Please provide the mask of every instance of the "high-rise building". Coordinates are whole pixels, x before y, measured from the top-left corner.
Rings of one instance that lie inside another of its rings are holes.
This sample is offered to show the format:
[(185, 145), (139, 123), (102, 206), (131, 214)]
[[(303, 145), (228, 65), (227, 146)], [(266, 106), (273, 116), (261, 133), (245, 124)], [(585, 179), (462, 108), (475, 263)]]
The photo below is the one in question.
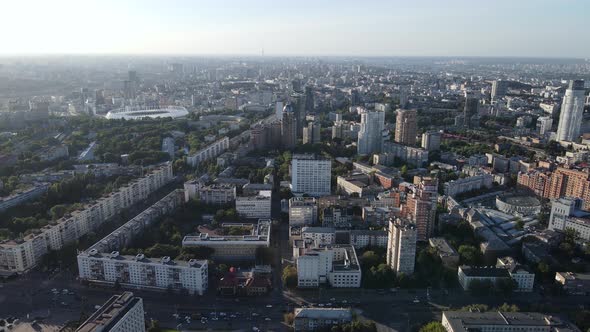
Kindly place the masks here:
[(429, 177), (416, 177), (414, 179), (414, 184), (411, 188), (411, 193), (408, 193), (405, 204), (402, 209), (402, 216), (414, 223), (417, 230), (417, 237), (418, 241), (427, 241), (431, 237), (434, 230), (438, 195), (438, 183), (436, 179)]
[(431, 151), (435, 151), (440, 150), (441, 139), (442, 135), (440, 132), (436, 131), (429, 131), (422, 134), (422, 138), (421, 147), (426, 150)]
[(321, 130), (321, 126), (320, 122), (309, 122), (307, 126), (303, 128), (303, 144), (316, 144), (321, 142), (321, 135), (320, 137)]
[(370, 111), (366, 110), (361, 113), (361, 123), (357, 143), (358, 154), (365, 155), (376, 153), (380, 153), (382, 151), (383, 143), (383, 131), (384, 127), (385, 113), (381, 111)]
[(282, 120), (283, 107), (283, 102), (279, 101), (277, 101), (275, 105), (275, 114), (278, 121)]
[(127, 80), (125, 81), (124, 82), (124, 95), (125, 99), (135, 99), (136, 95), (136, 83), (132, 81), (128, 80)]
[(343, 139), (346, 129), (346, 125), (341, 121), (335, 121), (332, 127), (332, 139), (336, 138)]
[(125, 292), (120, 295), (114, 295), (93, 314), (75, 331), (78, 332), (145, 332), (145, 323), (143, 303), (142, 299), (134, 296), (132, 292)]
[(399, 107), (402, 109), (406, 108), (408, 105), (409, 100), (409, 96), (408, 87), (406, 86), (400, 86), (399, 99), (400, 103)]
[(465, 91), (465, 95), (464, 116), (464, 126), (470, 128), (479, 126), (479, 115), (478, 111), (479, 103), (479, 98), (475, 97), (473, 93)]
[(305, 89), (305, 109), (307, 113), (312, 113), (314, 110), (315, 105), (313, 89), (311, 86), (306, 86)]
[(297, 132), (296, 134), (297, 126), (297, 120), (293, 108), (290, 104), (286, 104), (283, 110), (283, 114), (281, 124), (281, 140), (283, 148), (289, 149), (295, 147), (297, 143)]
[(307, 155), (297, 154), (292, 156), (291, 167), (291, 189), (293, 193), (306, 194), (313, 196), (318, 196), (329, 195), (331, 191), (331, 160), (321, 157), (313, 155)]
[(402, 144), (407, 145), (413, 146), (416, 142), (417, 120), (417, 111), (414, 109), (410, 110), (398, 109), (397, 112), (396, 120), (395, 141)]
[(305, 94), (301, 93), (293, 93), (291, 96), (291, 104), (294, 115), (296, 122), (296, 129), (295, 133), (297, 138), (302, 138), (302, 133), (306, 115), (305, 100)]
[(540, 117), (537, 119), (537, 123), (536, 125), (538, 132), (540, 136), (544, 136), (548, 134), (551, 131), (553, 122), (552, 118), (549, 116), (543, 116), (545, 117)]
[(508, 87), (510, 82), (508, 81), (499, 80), (495, 80), (492, 84), (491, 98), (492, 102), (497, 101), (497, 99), (506, 95), (507, 93)]
[(411, 224), (409, 221), (401, 219), (390, 219), (388, 231), (387, 256), (387, 264), (397, 273), (413, 274), (415, 263), (416, 249), (417, 233), (415, 225)]
[(557, 141), (573, 141), (577, 139), (580, 134), (584, 107), (584, 99), (585, 97), (584, 80), (571, 80), (568, 88), (565, 93), (562, 103), (557, 132)]
[(136, 71), (135, 70), (132, 70), (128, 71), (128, 80), (132, 82), (139, 83), (139, 79)]

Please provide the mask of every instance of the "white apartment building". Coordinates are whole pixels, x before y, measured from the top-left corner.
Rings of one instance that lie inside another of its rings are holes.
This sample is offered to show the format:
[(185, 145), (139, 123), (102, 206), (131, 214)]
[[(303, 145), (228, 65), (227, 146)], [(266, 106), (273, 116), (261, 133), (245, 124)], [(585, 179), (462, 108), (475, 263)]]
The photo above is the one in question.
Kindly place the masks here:
[(94, 249), (78, 254), (79, 276), (81, 280), (99, 284), (113, 284), (118, 283), (124, 287), (140, 289), (163, 289), (188, 290), (189, 294), (197, 294), (202, 295), (208, 286), (208, 264), (206, 260), (173, 261), (170, 257), (154, 258), (148, 258), (141, 254), (134, 256), (121, 256), (117, 250), (109, 254), (101, 253)]
[(8, 209), (19, 205), (35, 199), (39, 197), (49, 189), (49, 184), (45, 183), (37, 183), (30, 187), (13, 193), (9, 196), (4, 197), (0, 197), (0, 213)]
[(352, 322), (353, 318), (352, 312), (350, 308), (296, 308), (294, 311), (294, 331), (298, 332), (301, 331), (315, 331), (323, 327), (332, 327), (332, 326), (344, 324)]
[(535, 312), (501, 312), (497, 311), (483, 312), (457, 311), (444, 311), (442, 317), (442, 324), (447, 332), (467, 332), (471, 331), (494, 332), (546, 332), (569, 331), (575, 331), (579, 329), (568, 324), (557, 316), (547, 315)]
[(354, 249), (360, 249), (364, 248), (368, 246), (386, 248), (388, 243), (388, 235), (387, 231), (379, 230), (350, 230), (350, 244), (356, 248)]
[(581, 209), (584, 203), (582, 199), (576, 198), (564, 197), (552, 201), (551, 207), (551, 212), (548, 225), (548, 230), (555, 230), (564, 231), (567, 229), (572, 229), (578, 232), (581, 240), (588, 241), (590, 240), (590, 212)]
[(304, 241), (307, 240), (312, 240), (318, 245), (324, 246), (325, 245), (330, 245), (335, 243), (335, 229), (331, 227), (303, 227), (301, 230), (301, 237)]
[(395, 220), (391, 219), (389, 223), (388, 233), (387, 256), (387, 263), (392, 269), (394, 271), (398, 273), (413, 274), (414, 272), (416, 251), (417, 231), (415, 225), (400, 219)]
[(154, 169), (144, 177), (136, 179), (121, 188), (86, 205), (81, 209), (72, 212), (21, 239), (9, 240), (0, 242), (0, 271), (7, 273), (23, 273), (34, 267), (49, 250), (59, 250), (65, 245), (73, 242), (89, 232), (95, 230), (103, 223), (125, 209), (140, 201), (144, 200), (153, 192), (173, 180), (172, 164), (168, 162)]
[(340, 288), (358, 288), (361, 284), (361, 271), (357, 256), (354, 247), (346, 245), (329, 246), (310, 248), (305, 248), (301, 254), (297, 257), (298, 287), (317, 287), (321, 284), (329, 283), (331, 287)]
[(358, 155), (366, 155), (381, 152), (383, 144), (383, 134), (385, 113), (381, 111), (371, 111), (365, 110), (361, 112), (361, 119), (360, 130), (358, 134), (357, 145)]
[(471, 282), (475, 280), (480, 281), (490, 281), (494, 286), (496, 282), (501, 279), (511, 279), (508, 269), (504, 268), (494, 267), (496, 266), (486, 267), (464, 266), (460, 266), (458, 269), (458, 280), (460, 284), (464, 290), (469, 290)]
[(291, 167), (291, 189), (294, 194), (307, 194), (311, 196), (322, 196), (329, 195), (331, 191), (331, 160), (313, 155), (307, 155), (297, 154), (292, 156)]
[(236, 186), (229, 184), (211, 184), (213, 185), (204, 186), (198, 189), (198, 196), (201, 202), (206, 203), (204, 204), (221, 205), (228, 204), (234, 202), (236, 199)]
[(198, 151), (193, 155), (187, 157), (187, 163), (192, 167), (196, 167), (202, 162), (216, 157), (229, 148), (230, 142), (228, 137), (224, 137), (216, 141), (202, 149)]
[(271, 199), (272, 191), (268, 190), (260, 190), (256, 195), (252, 196), (240, 196), (236, 197), (235, 207), (237, 212), (241, 217), (249, 219), (271, 219)]
[(429, 131), (422, 134), (421, 145), (422, 148), (428, 151), (435, 151), (440, 150), (441, 140), (442, 137), (442, 133), (438, 131)]
[(256, 252), (258, 248), (269, 248), (272, 220), (264, 219), (260, 219), (257, 224), (225, 223), (221, 227), (252, 227), (251, 235), (211, 235), (207, 233), (200, 233), (197, 235), (191, 235), (185, 236), (182, 242), (183, 247), (208, 247), (214, 249), (212, 258), (218, 260), (239, 261), (254, 260), (256, 257)]
[(145, 332), (145, 315), (142, 298), (134, 297), (132, 292), (125, 292), (120, 295), (114, 295), (94, 313), (75, 331), (78, 332), (100, 332), (104, 331), (115, 332)]
[(305, 197), (294, 197), (289, 200), (289, 225), (294, 226), (311, 225), (316, 223), (318, 219), (318, 209), (317, 202), (315, 198)]
[(491, 188), (493, 183), (493, 176), (489, 174), (482, 174), (450, 181), (444, 184), (444, 191), (445, 195), (450, 196), (456, 196), (456, 195), (474, 190), (478, 190), (484, 188)]
[(91, 246), (88, 250), (95, 249), (101, 252), (112, 252), (126, 247), (131, 244), (133, 238), (147, 229), (157, 220), (161, 217), (170, 213), (182, 205), (184, 193), (182, 189), (173, 190), (173, 191), (145, 210)]

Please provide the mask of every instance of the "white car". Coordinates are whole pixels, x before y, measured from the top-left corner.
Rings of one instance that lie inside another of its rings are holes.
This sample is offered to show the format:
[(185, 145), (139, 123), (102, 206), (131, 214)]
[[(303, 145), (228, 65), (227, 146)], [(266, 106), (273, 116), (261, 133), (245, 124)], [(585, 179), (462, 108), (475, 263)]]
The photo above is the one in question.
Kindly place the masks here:
[(267, 318), (266, 316), (265, 321), (271, 321), (271, 320), (268, 316)]
[(270, 304), (266, 305), (266, 308), (270, 308), (274, 307)]

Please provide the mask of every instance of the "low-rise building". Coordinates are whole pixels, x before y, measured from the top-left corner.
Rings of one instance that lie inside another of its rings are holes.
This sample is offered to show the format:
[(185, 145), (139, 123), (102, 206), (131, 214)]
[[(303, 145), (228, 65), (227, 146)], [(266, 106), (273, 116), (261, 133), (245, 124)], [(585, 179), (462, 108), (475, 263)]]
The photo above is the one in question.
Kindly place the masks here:
[(256, 195), (248, 196), (240, 196), (236, 197), (236, 211), (242, 218), (253, 219), (267, 219), (271, 218), (271, 198), (272, 192), (269, 190), (261, 190)]
[(442, 324), (447, 332), (467, 332), (471, 331), (502, 332), (512, 332), (516, 331), (525, 332), (555, 332), (562, 331), (579, 332), (579, 329), (558, 317), (534, 312), (496, 312), (444, 311), (442, 317)]
[(448, 267), (455, 267), (459, 264), (459, 260), (460, 256), (456, 251), (444, 238), (441, 237), (437, 238), (430, 238), (429, 241), (430, 246), (436, 249), (437, 253), (443, 264)]
[(551, 205), (552, 206), (549, 220), (548, 229), (551, 230), (564, 231), (567, 229), (572, 229), (578, 232), (580, 239), (586, 241), (590, 241), (590, 212), (582, 210), (584, 202), (582, 199), (576, 198), (569, 198), (565, 197), (554, 200)]
[(0, 197), (0, 212), (2, 212), (13, 207), (20, 205), (33, 200), (39, 197), (46, 192), (49, 187), (49, 183), (35, 183), (34, 185), (25, 189), (15, 191), (11, 195), (4, 197)]
[(231, 203), (236, 200), (236, 188), (234, 185), (226, 184), (212, 184), (210, 185), (201, 187), (198, 191), (200, 193), (198, 194), (200, 201), (206, 204), (219, 205), (223, 205)]
[(336, 325), (350, 323), (353, 318), (351, 308), (296, 308), (294, 312), (294, 331), (315, 331), (323, 327), (331, 327)]
[(394, 216), (394, 209), (389, 207), (379, 207), (365, 206), (362, 210), (362, 218), (365, 224), (382, 225), (386, 225), (389, 219)]
[(586, 273), (562, 272), (556, 272), (555, 281), (562, 286), (565, 291), (572, 294), (578, 294), (587, 295), (590, 291), (590, 274)]
[(532, 292), (534, 286), (535, 274), (529, 270), (526, 266), (519, 264), (513, 257), (507, 256), (497, 259), (496, 267), (501, 268), (506, 268), (509, 272), (510, 276), (516, 283), (517, 287), (514, 291), (521, 292)]
[(491, 188), (493, 183), (493, 176), (489, 174), (481, 174), (456, 180), (449, 181), (444, 184), (444, 191), (445, 195), (450, 196), (456, 196), (456, 195), (474, 190), (479, 190), (485, 188)]
[(289, 225), (293, 226), (310, 225), (317, 223), (318, 217), (318, 209), (317, 202), (315, 198), (307, 197), (294, 197), (289, 200)]
[(331, 287), (340, 288), (358, 288), (361, 284), (361, 271), (357, 256), (354, 247), (347, 245), (336, 245), (332, 246), (312, 246), (300, 249), (300, 252), (297, 258), (298, 287), (318, 287), (322, 284), (329, 283)]
[(335, 243), (335, 239), (336, 235), (335, 233), (335, 229), (331, 227), (303, 227), (301, 230), (301, 238), (304, 240), (310, 240), (314, 241), (318, 245), (330, 245)]
[(356, 248), (354, 249), (361, 249), (369, 246), (374, 247), (386, 248), (388, 241), (388, 236), (387, 231), (383, 230), (350, 230), (350, 244)]
[(191, 235), (185, 236), (182, 242), (183, 247), (208, 247), (213, 249), (212, 258), (216, 260), (237, 261), (248, 261), (255, 260), (256, 256), (256, 252), (258, 248), (268, 248), (270, 245), (271, 221), (267, 219), (260, 219), (257, 224), (248, 224), (224, 223), (221, 227), (242, 227), (240, 228), (251, 227), (251, 235), (212, 235), (208, 233), (201, 233), (197, 235)]
[(490, 267), (461, 266), (460, 266), (458, 270), (458, 280), (464, 290), (470, 290), (470, 285), (474, 280), (481, 281), (488, 281), (495, 285), (497, 281), (502, 279), (509, 280), (511, 277), (509, 273), (508, 269), (495, 267), (494, 266)]

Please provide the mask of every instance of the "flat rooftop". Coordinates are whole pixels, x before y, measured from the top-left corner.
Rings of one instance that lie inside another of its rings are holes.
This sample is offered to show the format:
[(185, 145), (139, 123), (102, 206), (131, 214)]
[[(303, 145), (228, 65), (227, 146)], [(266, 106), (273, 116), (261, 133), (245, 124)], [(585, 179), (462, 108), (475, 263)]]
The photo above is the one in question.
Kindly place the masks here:
[(128, 312), (141, 302), (141, 298), (136, 297), (135, 298), (131, 292), (125, 292), (122, 294), (113, 296), (99, 309), (91, 316), (76, 330), (77, 332), (108, 331)]

